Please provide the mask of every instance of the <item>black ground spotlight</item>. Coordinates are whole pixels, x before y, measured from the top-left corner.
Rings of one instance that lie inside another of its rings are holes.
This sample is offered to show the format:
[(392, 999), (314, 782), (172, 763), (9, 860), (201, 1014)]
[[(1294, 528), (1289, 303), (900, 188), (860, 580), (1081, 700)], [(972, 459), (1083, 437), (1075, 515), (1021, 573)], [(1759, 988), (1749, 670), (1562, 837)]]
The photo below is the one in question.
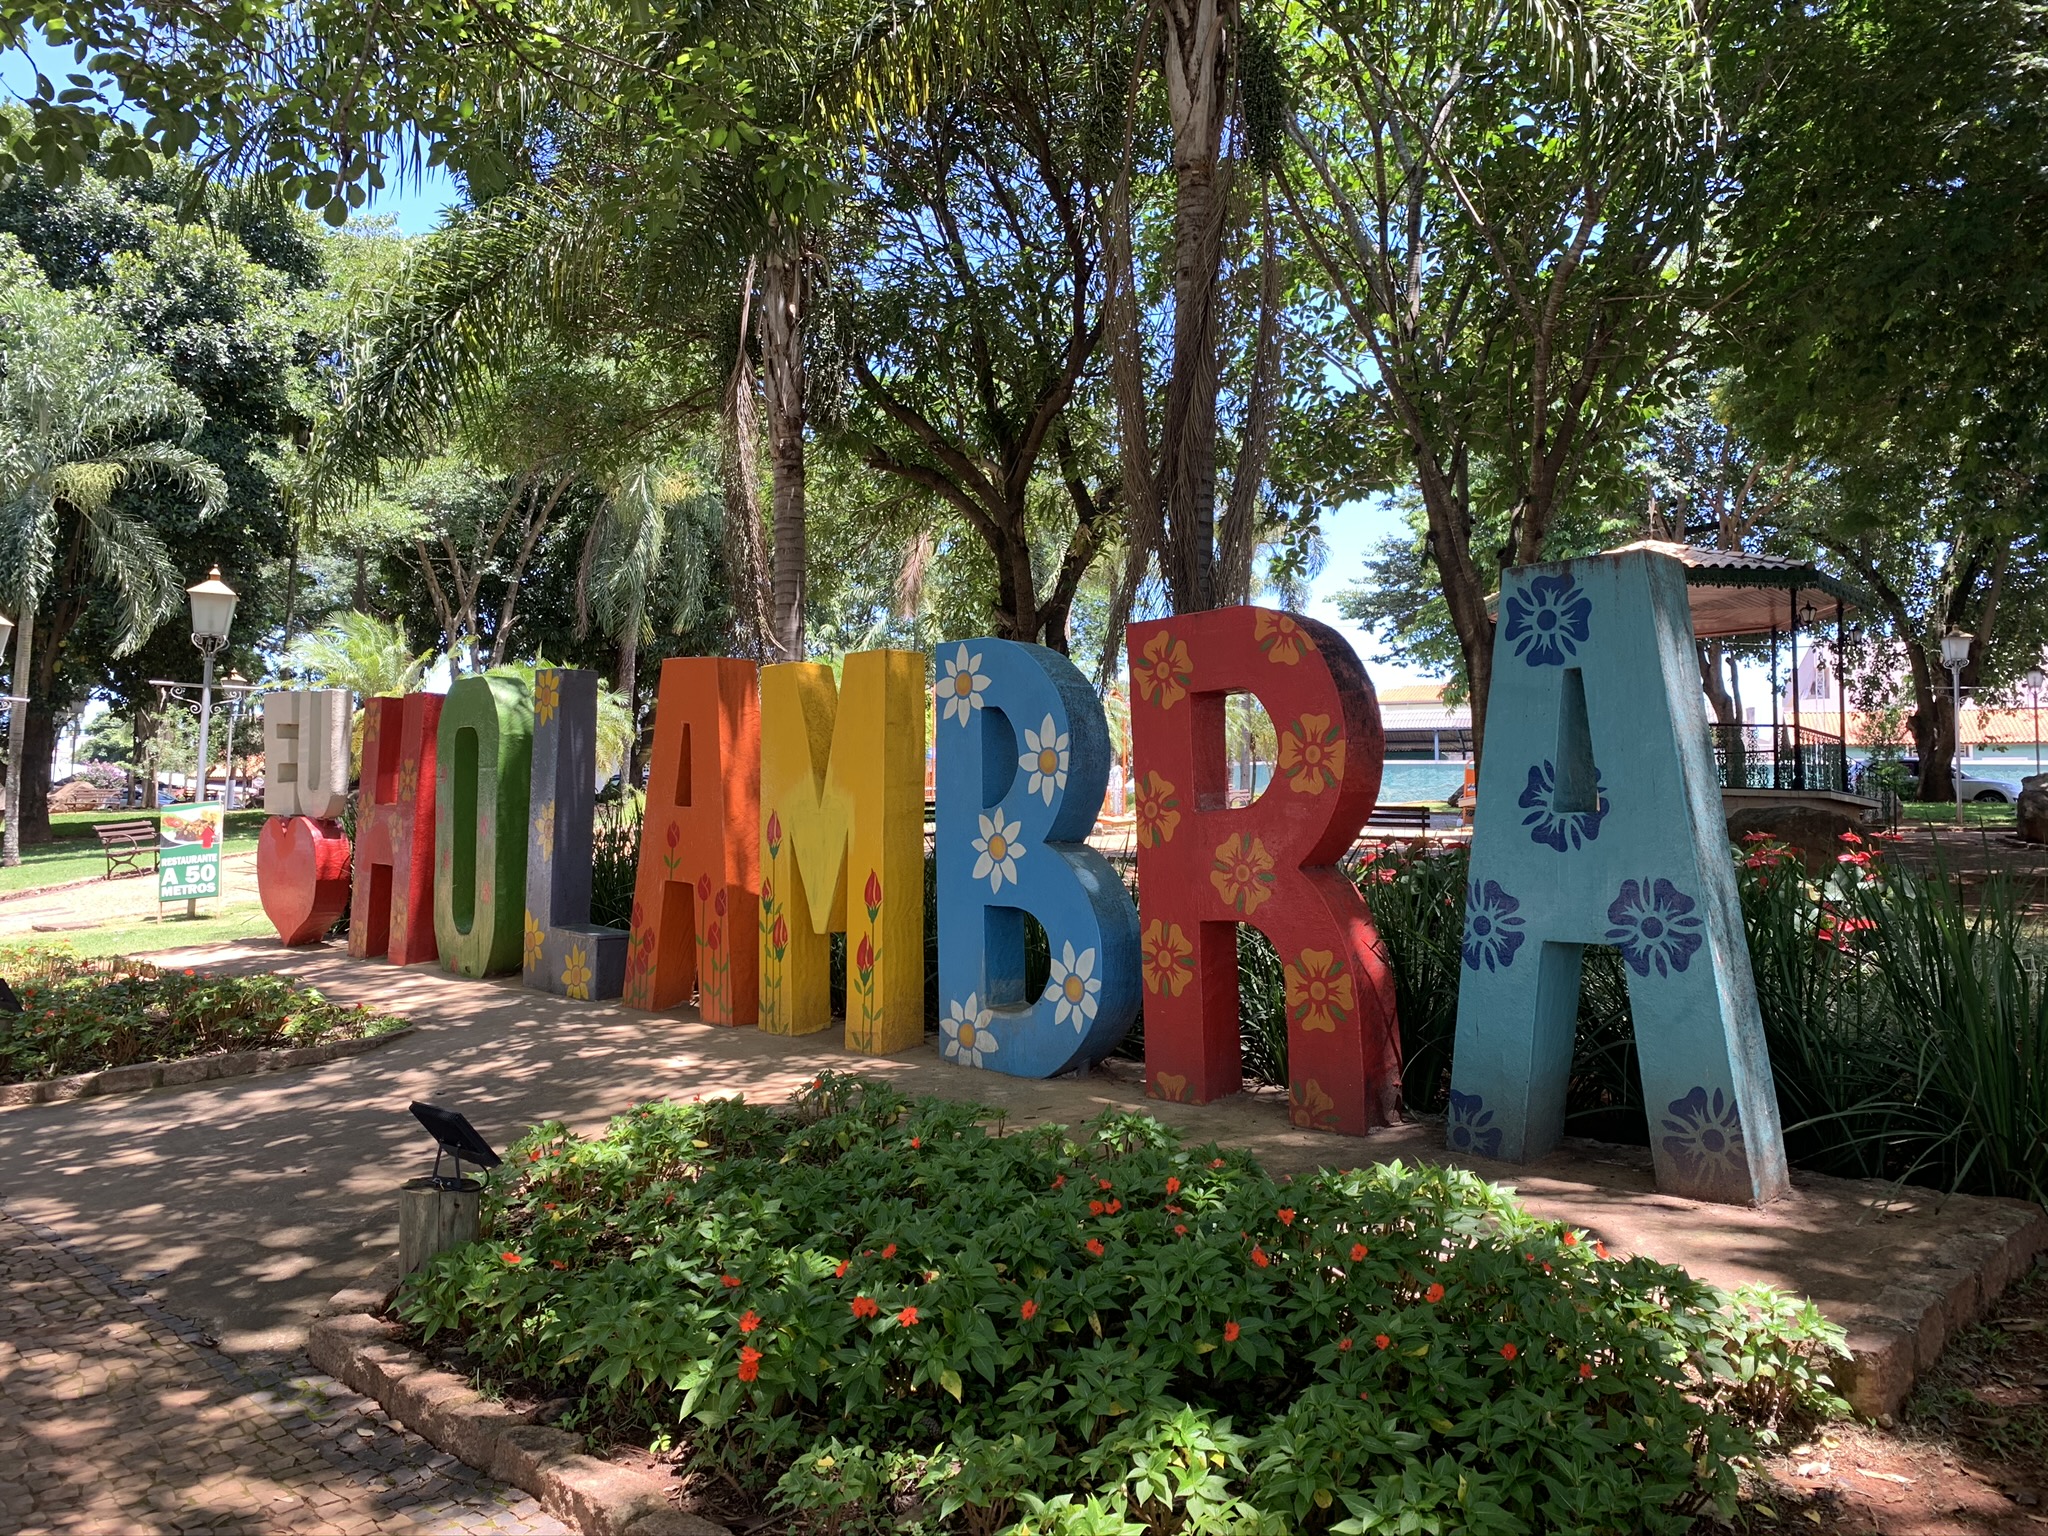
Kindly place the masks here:
[[(449, 1191), (479, 1188), (476, 1181), (463, 1179), (460, 1168), (465, 1159), (480, 1170), (500, 1167), (501, 1161), (463, 1114), (415, 1100), (409, 1105), (411, 1112), (438, 1144), (433, 1174), (426, 1181), (434, 1188)], [(453, 1156), (455, 1167), (454, 1177), (442, 1176), (441, 1169), (443, 1155)]]

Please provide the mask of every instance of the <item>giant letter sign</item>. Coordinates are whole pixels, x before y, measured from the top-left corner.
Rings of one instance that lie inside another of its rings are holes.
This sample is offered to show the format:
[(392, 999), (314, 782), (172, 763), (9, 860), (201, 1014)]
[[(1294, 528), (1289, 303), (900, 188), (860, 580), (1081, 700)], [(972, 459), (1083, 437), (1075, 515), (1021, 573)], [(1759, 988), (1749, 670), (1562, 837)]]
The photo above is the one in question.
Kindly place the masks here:
[(457, 974), (478, 977), (520, 968), (533, 719), (527, 688), (504, 677), (472, 676), (458, 680), (449, 691), (439, 722), (437, 793), (438, 819), (434, 920), (442, 965)]
[(659, 1011), (686, 1001), (695, 990), (700, 1018), (714, 1024), (752, 1025), (757, 1017), (759, 777), (760, 750), (758, 668), (748, 660), (676, 657), (662, 666), (635, 890), (624, 997), (630, 1007)]
[[(1067, 658), (1043, 647), (982, 638), (941, 650), (937, 691), (936, 846), (942, 1054), (949, 1060), (1019, 1076), (1046, 1077), (1105, 1056), (1127, 1030), (1138, 1008), (1137, 916), (1119, 877), (1084, 841), (1101, 806), (1112, 756), (1102, 707), (1092, 688)], [(1041, 923), (1052, 950), (1050, 976), (1043, 996), (1025, 997), (1024, 914)]]
[[(1202, 1102), (1238, 1091), (1241, 1084), (1236, 924), (1250, 923), (1271, 939), (1282, 961), (1288, 1034), (1290, 1113), (1295, 1124), (1356, 1134), (1391, 1120), (1399, 1109), (1400, 1061), (1392, 976), (1363, 899), (1334, 863), (1350, 846), (1377, 799), (1384, 739), (1370, 681), (1343, 637), (1314, 620), (1262, 609), (1235, 606), (1129, 627), (1148, 1092), (1157, 1097)], [(1231, 692), (1250, 692), (1265, 707), (1279, 736), (1275, 778), (1251, 806), (1226, 810), (1225, 700)]]
[(1616, 945), (1625, 963), (1659, 1188), (1689, 1197), (1730, 1203), (1765, 1202), (1788, 1188), (1782, 1137), (1704, 718), (1683, 569), (1669, 557), (1641, 552), (1510, 570), (1504, 579), (1470, 874), (1448, 1132), (1452, 1148), (1523, 1163), (1552, 1149), (1562, 1130), (1584, 944)]
[(373, 698), (367, 701), (348, 952), (357, 959), (387, 954), (394, 965), (406, 965), (437, 958), (433, 906), (436, 809), (436, 739), (444, 699), (440, 695), (415, 694), (402, 698)]
[(350, 842), (337, 819), (345, 809), (350, 763), (350, 694), (345, 690), (266, 692), (262, 700), (265, 765), (264, 808), (269, 814), (260, 834), (257, 858), (258, 892), (266, 914), (286, 947), (319, 941), (350, 905)]
[(271, 815), (334, 819), (344, 814), (350, 773), (350, 693), (344, 689), (265, 693), (262, 701), (265, 766), (264, 809)]
[(535, 673), (528, 841), (526, 860), (522, 980), (527, 987), (579, 999), (605, 999), (621, 994), (628, 936), (623, 930), (591, 925), (598, 678), (592, 671), (542, 668)]
[(919, 1045), (924, 1032), (923, 850), (924, 656), (916, 652), (889, 650), (850, 654), (837, 689), (828, 666), (788, 662), (761, 672), (761, 1027), (781, 1034), (809, 1033), (830, 1026), (827, 933), (846, 930), (846, 1043), (849, 1050), (880, 1054)]

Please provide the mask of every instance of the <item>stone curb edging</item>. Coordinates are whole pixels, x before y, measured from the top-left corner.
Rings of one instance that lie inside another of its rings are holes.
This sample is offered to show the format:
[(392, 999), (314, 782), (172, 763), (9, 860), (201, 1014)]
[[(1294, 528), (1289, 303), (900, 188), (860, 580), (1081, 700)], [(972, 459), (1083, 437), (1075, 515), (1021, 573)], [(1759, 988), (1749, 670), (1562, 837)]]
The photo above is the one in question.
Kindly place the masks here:
[(2048, 1249), (2048, 1208), (2017, 1200), (1980, 1200), (1990, 1219), (1975, 1235), (1959, 1240), (1941, 1264), (1928, 1266), (1885, 1287), (1845, 1323), (1850, 1362), (1837, 1376), (1837, 1387), (1855, 1410), (1873, 1419), (1898, 1413), (1920, 1376), (1933, 1367), (1952, 1337), (1979, 1321), (2008, 1287), (2025, 1277), (2036, 1260)]
[(396, 1258), (384, 1260), (361, 1284), (335, 1293), (309, 1328), (308, 1352), (315, 1365), (350, 1388), (377, 1401), (388, 1416), (464, 1462), (535, 1497), (549, 1513), (591, 1536), (732, 1536), (726, 1528), (674, 1508), (667, 1498), (669, 1483), (582, 1453), (582, 1436), (537, 1423), (473, 1391), (461, 1377), (434, 1368), (402, 1342), (400, 1327), (380, 1317), (400, 1283)]
[(411, 1034), (418, 1026), (410, 1025), (377, 1035), (310, 1046), (235, 1052), (165, 1061), (138, 1063), (87, 1074), (32, 1082), (0, 1085), (0, 1110), (209, 1081), (322, 1064), (363, 1054)]

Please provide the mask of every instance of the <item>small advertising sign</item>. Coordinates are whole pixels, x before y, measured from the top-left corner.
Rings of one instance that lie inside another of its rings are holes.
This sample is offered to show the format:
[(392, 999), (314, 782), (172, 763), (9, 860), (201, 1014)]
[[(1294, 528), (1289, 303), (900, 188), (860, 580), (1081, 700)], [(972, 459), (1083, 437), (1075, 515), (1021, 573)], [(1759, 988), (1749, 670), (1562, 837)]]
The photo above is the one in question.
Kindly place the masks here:
[(167, 808), (161, 814), (158, 862), (160, 903), (218, 897), (220, 893), (220, 860), (223, 835), (223, 806), (215, 802)]

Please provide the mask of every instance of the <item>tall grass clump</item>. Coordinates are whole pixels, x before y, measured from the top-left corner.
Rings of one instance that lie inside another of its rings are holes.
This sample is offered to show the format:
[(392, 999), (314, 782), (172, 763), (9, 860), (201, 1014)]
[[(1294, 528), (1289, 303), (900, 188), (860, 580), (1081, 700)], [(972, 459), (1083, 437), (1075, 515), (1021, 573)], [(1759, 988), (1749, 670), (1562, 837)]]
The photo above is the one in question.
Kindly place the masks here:
[[(1794, 849), (1755, 837), (1733, 854), (1745, 932), (1791, 1160), (1802, 1167), (1844, 1176), (1890, 1178), (1969, 1192), (2048, 1200), (2048, 983), (2042, 943), (2010, 882), (1997, 877), (1968, 894), (1944, 874), (1920, 875), (1886, 859), (1883, 841), (1851, 834), (1831, 870), (1811, 875)], [(1412, 1108), (1437, 1112), (1445, 1103), (1456, 1017), (1467, 853), (1453, 850), (1385, 849), (1356, 871), (1395, 973), (1403, 1036), (1405, 1099)], [(1639, 1143), (1647, 1140), (1625, 972), (1611, 949), (1586, 949), (1566, 1125), (1573, 1133)]]

